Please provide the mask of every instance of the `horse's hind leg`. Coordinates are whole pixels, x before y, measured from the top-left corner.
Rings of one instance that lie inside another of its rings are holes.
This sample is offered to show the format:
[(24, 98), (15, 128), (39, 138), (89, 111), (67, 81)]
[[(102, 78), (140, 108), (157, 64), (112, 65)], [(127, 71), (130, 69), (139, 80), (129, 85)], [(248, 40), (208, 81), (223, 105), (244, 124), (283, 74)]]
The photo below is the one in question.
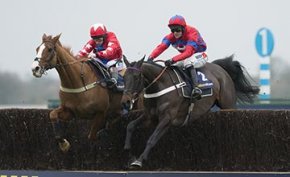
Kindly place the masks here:
[(56, 109), (55, 109), (50, 112), (50, 118), (52, 125), (55, 137), (56, 140), (58, 141), (60, 149), (64, 152), (66, 152), (68, 151), (70, 147), (70, 143), (64, 138), (63, 137), (63, 131), (62, 129), (63, 121), (67, 121), (72, 115), (70, 111), (63, 109), (65, 108), (60, 107)]

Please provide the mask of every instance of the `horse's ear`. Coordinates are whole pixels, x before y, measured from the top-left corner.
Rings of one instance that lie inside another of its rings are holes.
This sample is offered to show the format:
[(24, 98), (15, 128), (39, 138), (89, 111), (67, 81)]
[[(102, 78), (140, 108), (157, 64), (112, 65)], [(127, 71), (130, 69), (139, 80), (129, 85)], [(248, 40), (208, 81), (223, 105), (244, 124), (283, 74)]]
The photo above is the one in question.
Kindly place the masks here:
[(124, 55), (123, 54), (123, 59), (126, 66), (129, 67), (130, 66), (130, 62), (128, 61), (126, 56)]
[(47, 37), (48, 36), (44, 33), (42, 37), (42, 40), (45, 40)]
[(142, 59), (141, 58), (142, 64), (144, 62), (146, 55), (144, 55)]
[(137, 66), (140, 67), (141, 67), (145, 59), (146, 55), (144, 55), (142, 59), (137, 62)]
[(61, 32), (60, 34), (54, 37), (52, 38), (54, 39), (52, 39), (55, 44), (58, 42), (61, 35)]

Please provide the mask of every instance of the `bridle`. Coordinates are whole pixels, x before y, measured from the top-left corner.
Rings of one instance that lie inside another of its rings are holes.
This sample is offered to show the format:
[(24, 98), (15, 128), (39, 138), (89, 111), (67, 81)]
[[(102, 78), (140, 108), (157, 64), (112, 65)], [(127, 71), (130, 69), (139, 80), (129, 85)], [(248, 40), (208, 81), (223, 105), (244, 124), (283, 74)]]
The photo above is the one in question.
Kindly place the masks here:
[[(54, 46), (50, 48), (48, 48), (48, 53), (45, 59), (43, 58), (42, 57), (42, 53), (37, 55), (35, 59), (34, 60), (32, 67), (33, 73), (36, 77), (41, 77), (41, 75), (45, 74), (46, 76), (48, 70), (55, 68), (60, 68), (64, 67), (78, 63), (81, 63), (81, 82), (83, 83), (83, 87), (77, 88), (67, 88), (60, 86), (60, 90), (64, 92), (71, 93), (80, 93), (96, 87), (98, 83), (96, 81), (92, 83), (88, 84), (85, 83), (84, 74), (84, 64), (85, 64), (87, 60), (86, 58), (78, 59), (68, 62), (60, 63), (64, 61), (61, 61), (57, 60), (55, 65), (50, 63), (55, 57), (59, 57), (57, 55), (56, 47), (53, 42), (47, 41), (45, 42), (50, 44), (48, 45)], [(44, 42), (41, 46), (43, 51), (46, 47), (48, 47)], [(42, 47), (42, 46), (46, 46), (44, 47)]]
[[(167, 67), (167, 66), (162, 69), (162, 70), (153, 81), (148, 84), (145, 88), (139, 90), (138, 88), (128, 90), (124, 90), (123, 95), (129, 98), (130, 103), (129, 110), (131, 110), (132, 109), (134, 104), (140, 97), (142, 92), (147, 92), (145, 91), (149, 88), (160, 79), (164, 72), (166, 71)], [(142, 75), (141, 76), (140, 80), (142, 81), (144, 80), (144, 76), (142, 70), (140, 68), (134, 67), (127, 67), (127, 70), (133, 70), (138, 72)]]
[[(45, 63), (45, 65), (43, 66), (38, 65), (41, 74), (46, 74), (48, 70), (55, 68), (59, 68), (64, 67), (77, 63), (86, 61), (86, 59), (79, 59), (71, 62), (65, 63), (57, 63), (53, 65), (49, 63)], [(50, 50), (49, 51), (49, 55), (47, 61), (51, 61), (53, 58), (54, 56), (55, 58), (56, 49), (55, 45), (51, 42), (47, 42), (49, 41), (45, 42), (46, 43), (50, 43), (55, 46)], [(40, 63), (42, 58), (41, 57), (37, 57), (33, 60), (35, 61), (39, 63)]]

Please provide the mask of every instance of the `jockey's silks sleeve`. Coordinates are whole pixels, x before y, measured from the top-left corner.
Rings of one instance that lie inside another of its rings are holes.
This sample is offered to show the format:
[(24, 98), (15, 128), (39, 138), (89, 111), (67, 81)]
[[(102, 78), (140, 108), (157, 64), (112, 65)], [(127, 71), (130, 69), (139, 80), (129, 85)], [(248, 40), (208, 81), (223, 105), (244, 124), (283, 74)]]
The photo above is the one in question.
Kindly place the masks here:
[(87, 57), (89, 53), (93, 51), (96, 55), (98, 58), (103, 59), (111, 60), (114, 59), (121, 59), (122, 57), (122, 50), (119, 42), (117, 38), (114, 33), (110, 32), (108, 32), (106, 37), (105, 40), (101, 46), (97, 46), (95, 41), (93, 39), (89, 40), (82, 50), (79, 51), (78, 56), (83, 57)]
[(94, 49), (96, 45), (94, 41), (92, 39), (90, 40), (89, 40), (83, 48), (78, 52), (77, 56), (82, 57), (87, 57), (90, 52)]
[(109, 33), (107, 36), (107, 44), (105, 50), (104, 50), (97, 52), (97, 56), (101, 58), (104, 58), (109, 60), (122, 58), (122, 50), (119, 42), (116, 37), (113, 33)]
[(206, 50), (206, 44), (202, 38), (199, 32), (193, 27), (187, 25), (184, 32), (183, 33), (182, 37), (176, 39), (173, 33), (171, 33), (165, 36), (162, 41), (153, 51), (150, 55), (149, 57), (154, 59), (164, 52), (167, 48), (171, 45), (181, 53), (173, 57), (172, 58), (174, 62), (181, 61), (192, 56), (194, 53), (198, 52), (202, 52)]
[(195, 50), (192, 46), (188, 45), (186, 47), (185, 45), (185, 50), (181, 53), (173, 57), (172, 59), (174, 62), (181, 61), (192, 56), (195, 52)]
[(164, 43), (163, 42), (157, 46), (150, 55), (149, 57), (153, 59), (157, 57), (166, 50), (169, 46), (168, 44), (168, 46)]

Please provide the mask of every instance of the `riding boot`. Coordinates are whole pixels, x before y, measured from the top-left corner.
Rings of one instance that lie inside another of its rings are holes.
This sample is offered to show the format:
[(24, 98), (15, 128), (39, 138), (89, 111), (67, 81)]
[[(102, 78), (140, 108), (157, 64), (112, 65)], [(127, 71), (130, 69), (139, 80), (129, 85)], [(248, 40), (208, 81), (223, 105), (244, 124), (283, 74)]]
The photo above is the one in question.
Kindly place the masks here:
[(111, 88), (115, 86), (116, 86), (118, 90), (122, 90), (124, 87), (125, 86), (121, 85), (118, 83), (119, 75), (118, 71), (116, 67), (112, 67), (110, 68), (111, 78), (107, 83), (109, 82), (108, 86)]
[(111, 78), (107, 78), (106, 81), (107, 85), (109, 88), (113, 88), (117, 83), (117, 79), (119, 78), (116, 78), (115, 73), (111, 72)]
[(196, 69), (192, 66), (186, 69), (188, 70), (191, 80), (192, 80), (193, 88), (191, 95), (192, 100), (197, 100), (201, 99), (201, 96), (202, 92), (200, 88), (198, 88), (197, 83), (198, 85), (197, 80), (197, 76)]

